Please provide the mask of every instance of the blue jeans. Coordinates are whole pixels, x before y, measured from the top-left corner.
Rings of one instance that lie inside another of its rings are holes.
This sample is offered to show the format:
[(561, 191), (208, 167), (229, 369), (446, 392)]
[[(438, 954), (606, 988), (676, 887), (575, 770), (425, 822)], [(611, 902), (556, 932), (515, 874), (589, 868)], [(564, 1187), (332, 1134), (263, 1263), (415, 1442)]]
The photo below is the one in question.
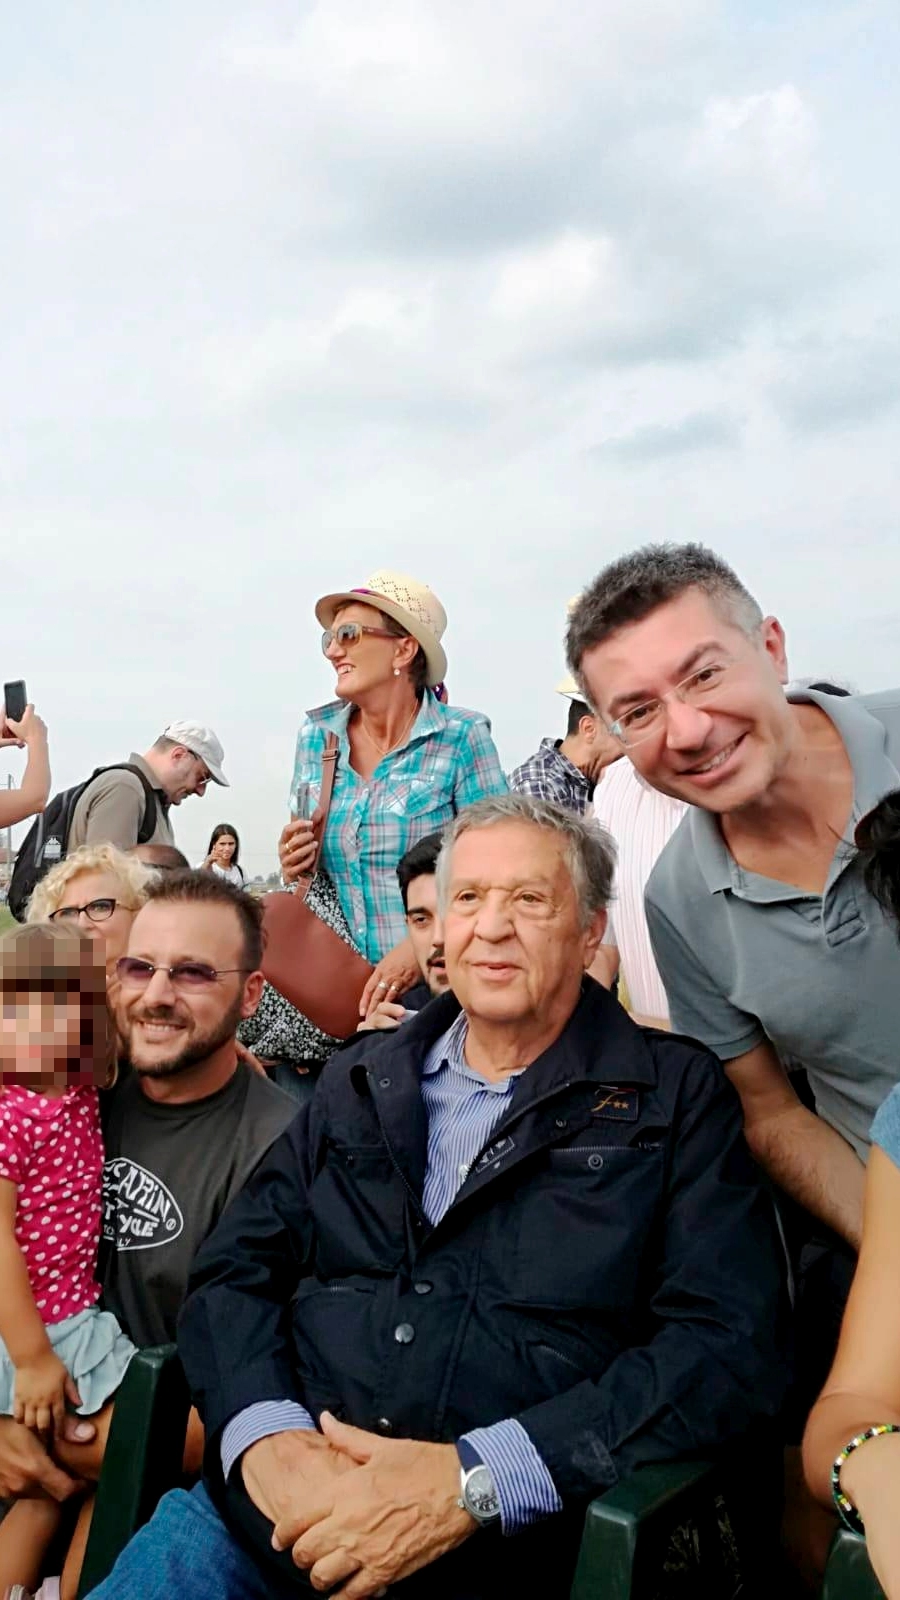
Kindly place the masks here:
[[(109, 1578), (91, 1592), (90, 1600), (180, 1600), (215, 1596), (217, 1600), (269, 1600), (278, 1593), (271, 1579), (233, 1539), (201, 1484), (189, 1493), (178, 1489), (164, 1496), (150, 1522), (130, 1541)], [(296, 1585), (282, 1591), (284, 1595), (303, 1593)]]
[[(109, 1578), (91, 1593), (87, 1600), (240, 1600), (313, 1600), (314, 1594), (306, 1573), (294, 1568), (288, 1553), (276, 1557), (268, 1546), (269, 1526), (253, 1510), (249, 1526), (251, 1532), (255, 1518), (259, 1557), (250, 1556), (231, 1535), (201, 1484), (191, 1492), (176, 1490), (164, 1496), (150, 1522), (130, 1541)], [(541, 1595), (543, 1600), (568, 1600), (582, 1517), (578, 1515), (568, 1537), (561, 1538), (564, 1519), (554, 1519), (549, 1536), (538, 1527), (507, 1541), (495, 1533), (479, 1534), (436, 1564), (391, 1587), (391, 1595), (403, 1600), (493, 1600), (498, 1593)]]

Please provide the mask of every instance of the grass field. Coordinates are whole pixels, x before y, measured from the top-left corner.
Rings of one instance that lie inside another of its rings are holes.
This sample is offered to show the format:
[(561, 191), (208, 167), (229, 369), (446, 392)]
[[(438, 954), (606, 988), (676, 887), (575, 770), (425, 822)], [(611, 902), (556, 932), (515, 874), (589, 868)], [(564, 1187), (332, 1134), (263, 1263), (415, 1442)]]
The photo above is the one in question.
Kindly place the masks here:
[(16, 924), (10, 910), (4, 905), (0, 905), (0, 935)]

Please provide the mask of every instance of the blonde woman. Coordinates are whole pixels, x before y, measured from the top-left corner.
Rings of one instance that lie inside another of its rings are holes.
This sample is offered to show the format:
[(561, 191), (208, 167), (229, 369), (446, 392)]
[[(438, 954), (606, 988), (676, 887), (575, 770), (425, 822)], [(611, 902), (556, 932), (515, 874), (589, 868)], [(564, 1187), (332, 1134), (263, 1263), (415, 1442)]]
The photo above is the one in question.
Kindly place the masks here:
[(50, 871), (36, 886), (29, 905), (26, 921), (30, 923), (50, 922), (76, 929), (90, 939), (102, 944), (110, 1005), (118, 985), (115, 970), (116, 961), (126, 953), (131, 926), (136, 913), (144, 903), (155, 876), (152, 870), (110, 844), (84, 846), (74, 851)]

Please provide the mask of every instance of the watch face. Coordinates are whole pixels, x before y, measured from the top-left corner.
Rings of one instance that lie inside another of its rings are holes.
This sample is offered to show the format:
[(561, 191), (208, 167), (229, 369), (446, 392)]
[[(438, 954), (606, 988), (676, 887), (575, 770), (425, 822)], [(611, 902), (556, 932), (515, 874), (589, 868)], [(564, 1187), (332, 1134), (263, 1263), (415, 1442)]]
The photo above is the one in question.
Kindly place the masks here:
[(488, 1520), (498, 1516), (500, 1511), (499, 1500), (490, 1469), (483, 1465), (474, 1468), (467, 1476), (464, 1494), (467, 1509), (479, 1520)]

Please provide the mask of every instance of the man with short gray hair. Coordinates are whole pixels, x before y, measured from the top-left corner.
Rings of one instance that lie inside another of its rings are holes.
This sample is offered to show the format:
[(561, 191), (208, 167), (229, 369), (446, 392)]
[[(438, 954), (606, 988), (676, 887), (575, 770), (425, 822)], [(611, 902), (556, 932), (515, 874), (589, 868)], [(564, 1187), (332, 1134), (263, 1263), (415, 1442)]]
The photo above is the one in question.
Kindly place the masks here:
[(781, 1273), (771, 1211), (741, 1135), (739, 1102), (716, 1061), (698, 1045), (639, 1028), (587, 973), (603, 931), (614, 861), (606, 836), (568, 811), (524, 795), (505, 795), (471, 805), (451, 825), (437, 869), (450, 989), (372, 1050), (362, 1040), (348, 1047), (199, 1252), (178, 1343), (208, 1438), (204, 1484), (166, 1497), (94, 1600), (158, 1600), (189, 1591), (243, 1600), (335, 1589), (363, 1600), (399, 1583), (409, 1600), (487, 1600), (499, 1593), (567, 1597), (587, 1500), (639, 1465), (714, 1451), (776, 1414), (784, 1391)]

